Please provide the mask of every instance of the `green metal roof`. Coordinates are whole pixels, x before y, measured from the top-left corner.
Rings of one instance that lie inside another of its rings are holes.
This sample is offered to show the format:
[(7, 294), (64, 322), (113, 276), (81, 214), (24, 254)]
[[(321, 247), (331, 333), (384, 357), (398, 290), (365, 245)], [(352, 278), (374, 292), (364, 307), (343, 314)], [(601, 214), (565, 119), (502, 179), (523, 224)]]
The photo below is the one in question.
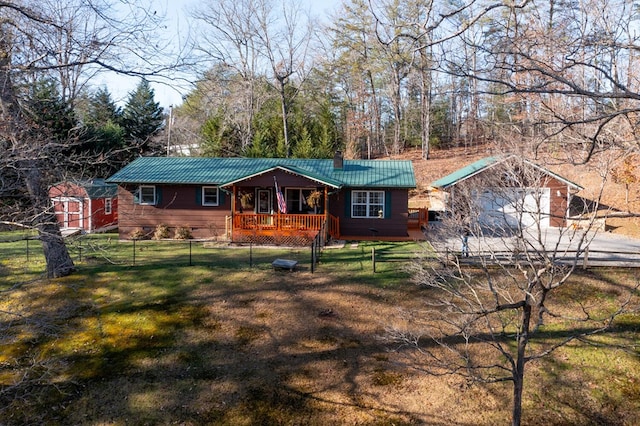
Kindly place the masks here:
[(270, 167), (266, 169), (253, 172), (249, 175), (246, 175), (232, 181), (225, 182), (222, 186), (228, 186), (251, 177), (260, 175), (271, 172), (278, 169), (290, 172), (291, 173), (303, 176), (307, 178), (318, 182), (322, 184), (338, 188), (343, 185), (342, 183), (330, 178), (328, 178), (298, 167), (290, 165), (280, 166)]
[(104, 198), (113, 198), (117, 196), (117, 185), (110, 183), (106, 183), (104, 179), (95, 179), (82, 185), (85, 189), (89, 198), (93, 199)]
[(159, 184), (208, 184), (222, 186), (236, 182), (255, 175), (264, 173), (276, 168), (281, 168), (334, 187), (403, 188), (415, 188), (416, 185), (412, 162), (408, 160), (344, 160), (342, 169), (334, 169), (333, 159), (293, 159), (271, 158), (210, 158), (188, 157), (143, 157), (137, 159), (107, 179), (107, 182), (118, 183)]
[[(431, 183), (430, 186), (443, 189), (456, 184), (477, 174), (488, 168), (507, 160), (509, 157), (513, 157), (513, 155), (503, 155), (501, 156), (492, 156), (483, 158), (467, 166), (457, 170), (448, 175), (441, 178)], [(525, 159), (524, 161), (528, 164), (536, 168), (566, 184), (581, 190), (584, 188), (579, 185), (570, 181), (555, 173), (545, 168)]]
[(113, 198), (117, 196), (118, 186), (113, 183), (107, 183), (102, 177), (89, 180), (70, 180), (66, 182), (58, 182), (55, 186), (67, 184), (71, 183), (80, 187), (86, 191), (88, 197), (92, 199), (105, 198)]
[(494, 164), (501, 158), (499, 157), (486, 157), (475, 162), (467, 166), (457, 170), (431, 183), (430, 186), (437, 188), (446, 188), (455, 184), (472, 176)]

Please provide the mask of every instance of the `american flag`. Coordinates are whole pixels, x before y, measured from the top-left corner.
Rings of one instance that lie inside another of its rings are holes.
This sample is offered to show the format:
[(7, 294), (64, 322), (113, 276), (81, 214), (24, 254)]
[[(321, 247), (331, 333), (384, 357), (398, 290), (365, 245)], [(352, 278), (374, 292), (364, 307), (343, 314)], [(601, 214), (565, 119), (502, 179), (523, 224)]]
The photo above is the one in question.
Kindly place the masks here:
[(275, 187), (277, 200), (278, 208), (280, 212), (281, 213), (286, 214), (287, 212), (287, 207), (286, 202), (282, 193), (279, 189), (278, 186), (276, 178), (274, 176)]

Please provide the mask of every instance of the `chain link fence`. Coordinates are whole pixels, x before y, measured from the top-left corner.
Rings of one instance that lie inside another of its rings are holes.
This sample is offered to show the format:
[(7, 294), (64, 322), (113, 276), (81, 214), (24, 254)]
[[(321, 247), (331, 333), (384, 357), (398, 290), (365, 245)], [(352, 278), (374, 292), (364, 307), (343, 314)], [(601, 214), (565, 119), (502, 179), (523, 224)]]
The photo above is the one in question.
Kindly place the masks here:
[[(192, 266), (196, 265), (213, 267), (218, 266), (244, 268), (272, 268), (272, 262), (276, 259), (289, 259), (297, 262), (296, 270), (314, 272), (318, 265), (322, 251), (321, 241), (315, 241), (307, 247), (261, 246), (249, 243), (240, 245), (208, 240), (119, 240), (117, 234), (79, 234), (65, 238), (67, 248), (76, 266), (89, 265), (99, 265), (142, 266), (159, 265)], [(34, 268), (44, 264), (43, 249), (37, 236), (14, 234), (0, 238), (0, 259), (6, 264), (5, 268), (24, 266)]]

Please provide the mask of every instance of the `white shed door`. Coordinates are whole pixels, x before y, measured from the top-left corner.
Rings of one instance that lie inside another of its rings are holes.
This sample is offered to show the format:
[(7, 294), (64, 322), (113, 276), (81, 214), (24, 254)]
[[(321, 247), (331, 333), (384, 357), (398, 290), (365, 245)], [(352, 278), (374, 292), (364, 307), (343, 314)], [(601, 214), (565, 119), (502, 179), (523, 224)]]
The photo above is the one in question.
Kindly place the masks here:
[(541, 227), (548, 227), (550, 216), (550, 188), (528, 189), (510, 188), (495, 192), (487, 190), (483, 192), (479, 199), (480, 215), (480, 222), (486, 226), (499, 227), (505, 226), (515, 228), (521, 223), (523, 228), (534, 226), (539, 222)]

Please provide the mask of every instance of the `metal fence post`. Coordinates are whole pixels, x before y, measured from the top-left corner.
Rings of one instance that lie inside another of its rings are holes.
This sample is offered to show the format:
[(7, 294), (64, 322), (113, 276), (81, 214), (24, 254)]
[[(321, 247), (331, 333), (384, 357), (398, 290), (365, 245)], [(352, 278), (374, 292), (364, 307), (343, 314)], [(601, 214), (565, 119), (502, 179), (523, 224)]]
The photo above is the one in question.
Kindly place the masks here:
[(372, 258), (373, 272), (376, 273), (376, 258), (375, 247), (372, 247)]
[(583, 265), (583, 269), (588, 269), (588, 262), (589, 250), (589, 246), (587, 246), (584, 251)]

